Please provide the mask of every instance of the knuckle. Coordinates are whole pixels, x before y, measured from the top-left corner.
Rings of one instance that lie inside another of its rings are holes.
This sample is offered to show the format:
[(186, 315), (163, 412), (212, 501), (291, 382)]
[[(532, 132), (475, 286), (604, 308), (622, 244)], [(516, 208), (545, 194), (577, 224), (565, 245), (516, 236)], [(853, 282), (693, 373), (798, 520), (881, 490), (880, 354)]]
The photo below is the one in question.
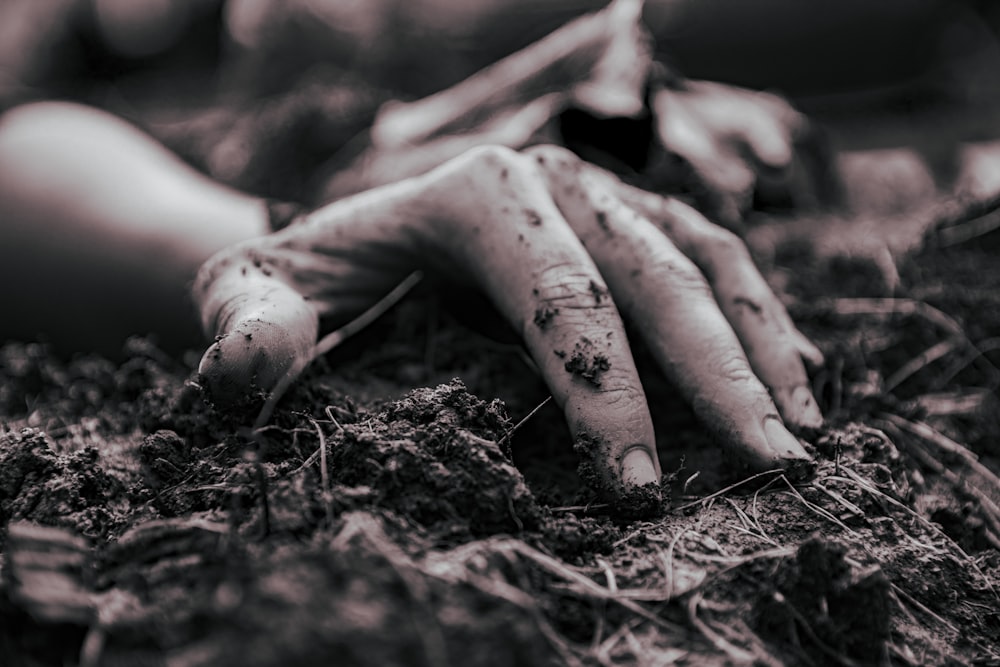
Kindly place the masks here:
[[(443, 197), (449, 197), (455, 189), (478, 193), (495, 199), (499, 193), (498, 186), (509, 180), (524, 182), (532, 175), (531, 165), (521, 155), (512, 149), (499, 145), (485, 145), (472, 148), (446, 163), (437, 173), (434, 189)], [(464, 224), (465, 216), (460, 217), (454, 224)]]
[(682, 256), (657, 259), (653, 264), (653, 268), (656, 274), (662, 277), (668, 287), (672, 290), (678, 292), (686, 298), (702, 298), (715, 300), (705, 275), (689, 260)]
[(505, 169), (517, 168), (521, 165), (521, 161), (516, 151), (501, 145), (485, 145), (473, 148), (465, 152), (457, 159), (462, 166), (467, 168), (486, 169), (498, 171)]
[(753, 264), (749, 251), (743, 240), (736, 233), (702, 219), (697, 225), (692, 225), (689, 233), (684, 240), (684, 252), (691, 257), (704, 273), (707, 281), (714, 281), (722, 274), (744, 269), (747, 264)]
[(782, 99), (782, 104), (779, 108), (780, 119), (783, 125), (790, 134), (793, 137), (808, 130), (811, 124), (808, 117), (803, 113), (799, 111), (786, 100)]
[[(713, 274), (718, 273), (719, 270), (731, 270), (748, 263), (752, 264), (749, 251), (741, 238), (731, 231), (715, 225), (706, 225), (703, 229), (701, 237), (704, 250), (701, 254), (703, 258), (702, 265)], [(711, 274), (708, 278), (714, 278)]]
[(704, 236), (705, 242), (713, 252), (719, 255), (723, 255), (731, 259), (742, 259), (742, 257), (747, 256), (747, 249), (742, 239), (731, 231), (715, 225), (709, 225), (704, 228)]
[(576, 268), (572, 264), (562, 263), (546, 267), (538, 277), (534, 291), (537, 300), (543, 304), (569, 310), (593, 310), (611, 307), (612, 303), (607, 289), (590, 272)]
[(628, 411), (640, 409), (645, 407), (645, 395), (638, 385), (636, 379), (621, 371), (614, 373), (614, 366), (603, 375), (601, 386), (598, 391), (607, 406), (624, 409)]
[(721, 352), (715, 360), (715, 368), (718, 375), (728, 383), (745, 385), (752, 390), (760, 386), (760, 381), (754, 373), (747, 360), (743, 355), (730, 352)]
[(193, 292), (198, 296), (210, 287), (225, 270), (241, 259), (242, 255), (239, 248), (231, 247), (217, 253), (204, 262), (198, 270), (193, 285)]
[(541, 145), (529, 148), (523, 151), (536, 174), (540, 173), (553, 193), (560, 189), (565, 189), (567, 193), (576, 190), (581, 173), (582, 161), (568, 149), (553, 145)]
[(579, 158), (569, 150), (560, 146), (549, 144), (530, 147), (523, 152), (533, 158), (538, 164), (543, 165), (550, 163), (559, 164), (575, 164), (580, 162)]

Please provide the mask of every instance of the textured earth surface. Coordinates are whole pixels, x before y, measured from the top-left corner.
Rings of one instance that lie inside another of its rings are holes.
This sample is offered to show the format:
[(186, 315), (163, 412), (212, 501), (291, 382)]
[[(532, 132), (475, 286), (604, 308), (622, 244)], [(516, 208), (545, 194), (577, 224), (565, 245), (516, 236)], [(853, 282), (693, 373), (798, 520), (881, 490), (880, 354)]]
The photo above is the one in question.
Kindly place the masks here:
[(450, 665), (768, 664), (917, 665), (999, 664), (1000, 653), (1000, 516), (994, 475), (1000, 462), (997, 388), (1000, 384), (1000, 274), (995, 233), (947, 246), (935, 231), (905, 257), (890, 257), (899, 285), (876, 254), (826, 252), (807, 239), (764, 226), (751, 235), (762, 264), (802, 329), (823, 347), (828, 363), (813, 379), (829, 425), (809, 440), (819, 463), (814, 479), (793, 485), (778, 474), (753, 476), (723, 455), (660, 376), (646, 373), (671, 500), (660, 516), (640, 521), (613, 515), (579, 479), (575, 452), (558, 410), (546, 400), (547, 392), (518, 349), (461, 326), (444, 305), (419, 291), (370, 329), (313, 366), (259, 431), (206, 405), (192, 379), (198, 354), (170, 358), (147, 339), (131, 340), (120, 358), (57, 359), (41, 344), (11, 344), (0, 349), (0, 576), (0, 662), (5, 665)]

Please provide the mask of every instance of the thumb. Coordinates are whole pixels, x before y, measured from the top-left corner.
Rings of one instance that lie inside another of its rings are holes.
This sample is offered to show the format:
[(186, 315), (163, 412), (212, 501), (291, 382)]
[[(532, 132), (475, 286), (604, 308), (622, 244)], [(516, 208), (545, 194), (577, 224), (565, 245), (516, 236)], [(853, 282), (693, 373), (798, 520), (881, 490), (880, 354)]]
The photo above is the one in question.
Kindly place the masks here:
[(312, 358), (319, 327), (317, 312), (303, 296), (283, 281), (256, 268), (252, 262), (220, 263), (225, 269), (218, 273), (211, 270), (210, 264), (203, 268), (195, 287), (195, 296), (201, 311), (203, 326), (209, 335), (215, 335), (215, 341), (203, 356), (198, 369), (200, 383), (208, 398), (216, 407), (227, 409), (245, 407), (257, 403), (284, 381), (292, 379), (301, 372)]

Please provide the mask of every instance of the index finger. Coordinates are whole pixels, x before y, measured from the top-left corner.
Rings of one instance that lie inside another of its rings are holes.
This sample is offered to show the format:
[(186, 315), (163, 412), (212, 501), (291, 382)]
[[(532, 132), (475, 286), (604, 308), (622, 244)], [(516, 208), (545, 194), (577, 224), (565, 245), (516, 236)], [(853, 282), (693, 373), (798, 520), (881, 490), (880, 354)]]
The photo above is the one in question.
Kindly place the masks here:
[(424, 205), (436, 213), (436, 229), (430, 230), (446, 259), (456, 263), (488, 293), (495, 304), (520, 334), (558, 404), (562, 407), (582, 458), (581, 470), (587, 482), (617, 504), (619, 510), (645, 514), (659, 505), (660, 472), (651, 417), (618, 310), (597, 267), (555, 204), (529, 158), (507, 150), (485, 149), (449, 164), (426, 193)]

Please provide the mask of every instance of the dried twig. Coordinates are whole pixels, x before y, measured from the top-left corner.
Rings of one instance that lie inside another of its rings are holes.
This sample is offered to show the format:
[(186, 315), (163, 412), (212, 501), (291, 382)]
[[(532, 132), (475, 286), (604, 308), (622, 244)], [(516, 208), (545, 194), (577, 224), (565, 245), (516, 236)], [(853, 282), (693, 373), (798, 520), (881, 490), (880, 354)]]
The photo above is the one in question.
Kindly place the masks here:
[(745, 526), (745, 532), (755, 538), (766, 542), (774, 546), (781, 546), (775, 541), (768, 537), (758, 521), (753, 519), (730, 498), (726, 498), (727, 503), (731, 506)]
[(886, 380), (883, 388), (885, 392), (890, 392), (923, 368), (953, 352), (958, 345), (958, 341), (951, 339), (947, 339), (931, 346), (902, 366)]
[[(424, 143), (431, 138), (468, 131), (468, 123), (495, 117), (558, 90), (562, 98), (589, 91), (587, 100), (618, 115), (636, 115), (642, 108), (641, 89), (649, 63), (649, 56), (638, 37), (643, 1), (639, 0), (617, 0), (602, 11), (576, 19), (530, 46), (484, 69), (474, 76), (450, 88), (412, 103), (388, 105), (381, 109), (372, 130), (372, 141), (378, 148), (391, 149)], [(595, 79), (602, 83), (603, 100), (593, 91)]]
[(778, 475), (784, 472), (782, 469), (774, 469), (758, 473), (726, 487), (709, 495), (699, 499), (674, 508), (674, 512), (679, 512), (704, 503), (714, 499), (757, 479), (770, 475)]
[(315, 420), (311, 418), (309, 420), (313, 426), (317, 434), (319, 441), (319, 450), (321, 465), (321, 475), (322, 493), (328, 526), (333, 526), (333, 516), (332, 495), (330, 485), (326, 451), (326, 440), (321, 428)]
[(539, 411), (552, 400), (552, 396), (548, 396), (515, 425), (508, 431), (504, 434), (498, 442), (499, 445), (509, 442), (514, 433), (522, 427), (527, 422)]
[[(985, 361), (989, 368), (995, 369), (994, 365), (984, 356), (988, 353), (1000, 349), (1000, 336), (978, 341), (967, 354), (957, 360), (951, 367), (935, 380), (932, 386), (937, 389), (943, 387), (953, 380), (959, 373), (971, 364), (981, 360)], [(1000, 384), (1000, 375), (994, 374), (994, 378), (991, 384), (992, 389)]]
[[(976, 639), (965, 636), (962, 630), (936, 613), (918, 600), (910, 595), (905, 590), (891, 583), (891, 592), (896, 594), (897, 603), (902, 607), (900, 596), (904, 598), (919, 611), (947, 628), (958, 636), (962, 636), (973, 645), (983, 651), (992, 660), (987, 664), (995, 664), (1000, 661), (1000, 655), (994, 647), (987, 645)], [(994, 608), (988, 607), (986, 609), (992, 612)], [(962, 661), (955, 659), (956, 664)]]
[(582, 505), (562, 506), (550, 508), (549, 512), (556, 513), (570, 513), (577, 512), (588, 513), (593, 512), (595, 513), (605, 511), (611, 506), (606, 503), (590, 503), (586, 505)]
[(946, 226), (939, 226), (934, 232), (936, 242), (939, 247), (946, 247), (961, 244), (990, 233), (1000, 228), (1000, 207), (997, 206), (998, 202), (996, 200), (972, 207), (981, 209), (980, 207), (985, 205), (988, 210), (970, 219), (965, 220), (959, 223)]
[[(939, 472), (946, 477), (949, 481), (972, 494), (980, 504), (986, 519), (994, 533), (1000, 536), (1000, 479), (980, 462), (977, 456), (965, 447), (940, 433), (925, 423), (910, 421), (889, 413), (883, 413), (878, 416), (897, 428), (921, 439), (921, 441), (935, 448), (935, 452), (931, 453), (930, 458), (937, 461), (949, 460), (960, 469), (956, 472), (943, 464)], [(900, 444), (912, 450), (917, 446), (903, 437)]]
[[(323, 455), (324, 449), (324, 441), (321, 441), (321, 445), (297, 468), (288, 474), (293, 475), (300, 473), (312, 465)], [(333, 417), (330, 406), (326, 406), (325, 411), (331, 423), (334, 425), (338, 432), (342, 432), (343, 428), (339, 422)], [(317, 429), (319, 423), (313, 419), (309, 419)], [(314, 432), (310, 430), (309, 432)]]
[(695, 592), (688, 600), (687, 610), (689, 620), (696, 630), (700, 633), (719, 651), (725, 654), (736, 663), (751, 664), (757, 656), (753, 653), (749, 652), (737, 647), (710, 628), (707, 623), (698, 618), (697, 610), (703, 595), (699, 592)]
[(579, 588), (568, 591), (594, 599), (612, 601), (635, 614), (665, 630), (676, 632), (680, 630), (677, 626), (649, 611), (632, 600), (625, 597), (619, 593), (613, 593), (560, 561), (537, 550), (523, 542), (516, 540), (507, 540), (504, 546), (539, 566), (544, 570), (567, 581), (577, 584)]
[(426, 662), (433, 667), (440, 667), (449, 665), (445, 640), (437, 617), (429, 608), (430, 594), (423, 573), (398, 545), (389, 538), (376, 518), (366, 513), (356, 512), (346, 516), (344, 526), (331, 544), (332, 549), (344, 548), (355, 536), (361, 536), (385, 561), (395, 572), (409, 594), (412, 601), (421, 609), (412, 615), (414, 623), (418, 629), (418, 636), (423, 646)]
[(617, 630), (601, 643), (593, 653), (595, 657), (602, 665), (607, 664), (613, 664), (610, 659), (610, 653), (618, 643), (624, 639), (626, 634), (630, 632), (634, 621), (630, 621), (621, 625)]
[(958, 390), (935, 393), (926, 393), (916, 397), (915, 401), (925, 415), (932, 416), (968, 416), (976, 414), (984, 408), (992, 393), (988, 388), (963, 388)]
[(596, 561), (601, 568), (605, 575), (608, 590), (612, 594), (616, 594), (618, 591), (617, 581), (613, 570), (606, 560), (599, 558)]
[(763, 528), (760, 522), (758, 511), (758, 500), (760, 495), (779, 480), (776, 477), (755, 491), (752, 499), (751, 512), (755, 524), (760, 531), (761, 535), (763, 535), (776, 546), (780, 546), (776, 541), (772, 540)]
[(854, 484), (871, 495), (887, 502), (915, 519), (927, 529), (937, 535), (951, 548), (960, 555), (979, 576), (984, 583), (999, 601), (1000, 595), (995, 589), (990, 580), (970, 555), (938, 526), (931, 522), (903, 503), (888, 495), (870, 484), (854, 471), (845, 467), (843, 470), (847, 477), (828, 477), (836, 480)]
[(334, 416), (332, 412), (332, 405), (328, 405), (324, 407), (324, 411), (330, 422), (334, 425), (338, 432), (343, 432), (343, 427), (339, 422)]
[(264, 427), (270, 419), (277, 404), (293, 383), (313, 360), (327, 353), (371, 324), (400, 301), (422, 280), (423, 273), (415, 270), (387, 294), (356, 318), (319, 340), (313, 349), (310, 357), (300, 362), (301, 367), (293, 368), (281, 379), (270, 393), (253, 425), (253, 430), (258, 431)]
[(612, 544), (612, 548), (615, 549), (627, 543), (639, 535), (643, 534), (643, 528), (638, 529), (633, 531), (616, 541)]
[(934, 324), (953, 335), (965, 338), (965, 333), (960, 324), (947, 314), (922, 301), (906, 298), (835, 298), (820, 301), (820, 306), (825, 306), (834, 312), (841, 315), (880, 315), (884, 316), (903, 315), (917, 315)]
[(91, 592), (83, 584), (82, 574), (88, 567), (89, 543), (66, 530), (12, 520), (7, 527), (7, 559), (5, 575), (9, 577), (11, 585), (7, 594), (17, 603), (29, 611), (35, 619), (57, 623), (70, 623), (86, 626), (97, 620), (97, 608)]
[(862, 518), (866, 516), (863, 510), (856, 505), (845, 499), (840, 493), (828, 488), (815, 481), (810, 487), (817, 489), (831, 498), (836, 502), (844, 507), (847, 511), (856, 516)]
[(665, 599), (668, 600), (672, 598), (674, 593), (674, 567), (673, 563), (674, 557), (674, 551), (678, 543), (688, 531), (682, 528), (671, 540), (665, 554), (662, 549), (659, 550), (660, 556), (664, 566), (665, 580)]
[(805, 499), (798, 490), (785, 478), (783, 478), (790, 491), (791, 495), (796, 498), (809, 510), (828, 520), (836, 525), (848, 534), (855, 538), (859, 537), (858, 533), (846, 525), (837, 517), (818, 505)]
[(972, 356), (963, 366), (979, 359), (993, 377), (995, 382), (1000, 382), (1000, 369), (985, 356), (980, 348), (970, 340), (962, 327), (954, 318), (925, 302), (906, 298), (836, 298), (822, 301), (819, 304), (840, 315), (879, 315), (883, 316), (906, 315), (920, 316), (949, 334), (954, 341), (959, 342), (971, 352)]
[(314, 358), (324, 355), (346, 340), (370, 325), (404, 298), (423, 278), (422, 272), (416, 271), (409, 275), (393, 289), (370, 308), (353, 320), (322, 338), (316, 345), (314, 351)]

